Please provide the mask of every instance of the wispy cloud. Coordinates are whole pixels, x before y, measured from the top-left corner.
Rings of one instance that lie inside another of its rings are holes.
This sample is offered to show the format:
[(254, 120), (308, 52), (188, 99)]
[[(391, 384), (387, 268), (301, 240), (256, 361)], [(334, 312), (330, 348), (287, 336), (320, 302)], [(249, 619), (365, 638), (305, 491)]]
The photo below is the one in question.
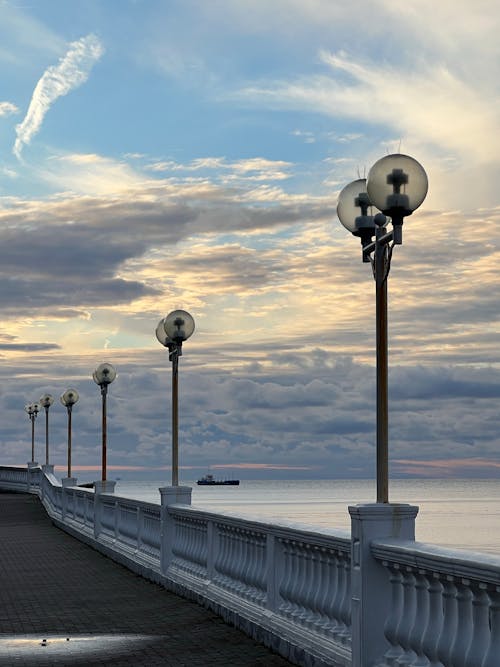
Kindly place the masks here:
[(18, 113), (19, 111), (18, 107), (14, 104), (10, 102), (4, 101), (5, 102), (0, 102), (0, 117)]
[(57, 65), (48, 68), (37, 83), (25, 118), (16, 128), (17, 137), (13, 149), (15, 155), (20, 158), (23, 146), (29, 144), (34, 136), (39, 130), (46, 114), (55, 100), (76, 88), (86, 81), (93, 66), (97, 62), (104, 52), (102, 44), (95, 35), (90, 34), (70, 44), (70, 48)]

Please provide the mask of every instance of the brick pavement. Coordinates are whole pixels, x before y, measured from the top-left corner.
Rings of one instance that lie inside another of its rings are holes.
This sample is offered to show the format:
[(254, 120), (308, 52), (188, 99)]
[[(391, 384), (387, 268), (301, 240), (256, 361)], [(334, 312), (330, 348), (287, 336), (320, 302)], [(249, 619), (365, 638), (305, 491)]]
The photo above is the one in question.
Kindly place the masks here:
[(142, 665), (172, 667), (222, 666), (269, 667), (285, 667), (291, 664), (225, 623), (213, 613), (142, 578), (53, 526), (37, 498), (26, 494), (0, 493), (0, 667), (46, 667), (107, 665), (111, 667), (138, 667)]

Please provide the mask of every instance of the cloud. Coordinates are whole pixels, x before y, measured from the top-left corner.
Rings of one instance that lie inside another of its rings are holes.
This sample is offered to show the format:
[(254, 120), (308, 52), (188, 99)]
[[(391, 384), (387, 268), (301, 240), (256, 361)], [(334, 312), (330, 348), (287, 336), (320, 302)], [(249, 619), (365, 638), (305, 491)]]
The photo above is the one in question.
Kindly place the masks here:
[(481, 83), (467, 80), (446, 64), (420, 64), (409, 73), (405, 64), (394, 65), (373, 60), (363, 61), (344, 52), (333, 53), (323, 50), (319, 58), (333, 70), (331, 75), (318, 74), (290, 81), (266, 81), (245, 87), (232, 96), (236, 99), (245, 99), (253, 105), (262, 105), (281, 110), (292, 109), (326, 114), (331, 117), (355, 119), (392, 128), (393, 132), (416, 139), (423, 144), (430, 143), (442, 150), (455, 151), (463, 158), (477, 162), (497, 162), (499, 147), (496, 137), (498, 99), (493, 92), (487, 95)]
[(26, 352), (30, 352), (46, 350), (51, 350), (60, 349), (60, 346), (58, 344), (50, 343), (0, 343), (0, 350), (17, 351)]
[(4, 101), (6, 102), (0, 102), (0, 117), (18, 113), (19, 111), (18, 107), (14, 104), (9, 102)]
[(94, 64), (98, 61), (104, 51), (102, 44), (95, 35), (91, 34), (70, 44), (67, 53), (62, 57), (57, 65), (49, 67), (44, 73), (35, 87), (27, 113), (23, 121), (15, 127), (17, 136), (13, 150), (15, 155), (20, 158), (23, 147), (31, 142), (32, 138), (40, 129), (44, 118), (54, 101), (78, 87), (86, 81)]

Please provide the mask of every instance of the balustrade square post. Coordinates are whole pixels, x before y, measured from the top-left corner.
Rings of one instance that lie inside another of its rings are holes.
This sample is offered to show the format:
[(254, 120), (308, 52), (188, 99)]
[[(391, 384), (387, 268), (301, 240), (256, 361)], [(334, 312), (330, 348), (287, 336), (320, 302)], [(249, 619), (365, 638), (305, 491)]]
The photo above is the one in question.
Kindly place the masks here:
[(177, 504), (186, 505), (191, 505), (192, 488), (187, 486), (170, 486), (159, 488), (161, 499), (161, 524), (160, 533), (161, 537), (160, 546), (160, 565), (162, 574), (166, 574), (172, 559), (172, 551), (175, 539), (175, 518), (171, 516), (168, 510), (168, 506)]
[(34, 461), (32, 461), (27, 463), (27, 492), (31, 494), (32, 482), (32, 476), (38, 467), (38, 462)]
[(47, 482), (46, 475), (54, 475), (54, 464), (42, 464), (42, 474), (40, 487), (41, 493), (41, 499), (43, 503), (46, 493), (46, 486)]
[(67, 514), (68, 498), (66, 487), (72, 487), (77, 485), (77, 478), (71, 477), (66, 477), (61, 479), (61, 518), (64, 522)]
[(67, 513), (68, 499), (68, 495), (65, 487), (72, 487), (77, 485), (77, 478), (71, 477), (66, 477), (61, 479), (62, 490), (61, 491), (61, 515), (62, 521), (64, 521)]
[(280, 599), (279, 592), (279, 583), (283, 574), (284, 565), (282, 555), (282, 550), (277, 537), (272, 533), (268, 532), (266, 539), (266, 573), (267, 577), (266, 586), (266, 605), (268, 610), (276, 612), (279, 606)]
[(399, 538), (405, 540), (415, 540), (415, 518), (418, 512), (418, 507), (405, 504), (374, 503), (348, 507), (351, 517), (351, 575), (352, 611), (351, 615), (352, 649), (352, 667), (374, 667), (390, 646), (384, 634), (384, 627), (390, 611), (392, 594), (390, 580), (386, 569), (372, 556), (371, 547), (372, 540), (388, 538)]

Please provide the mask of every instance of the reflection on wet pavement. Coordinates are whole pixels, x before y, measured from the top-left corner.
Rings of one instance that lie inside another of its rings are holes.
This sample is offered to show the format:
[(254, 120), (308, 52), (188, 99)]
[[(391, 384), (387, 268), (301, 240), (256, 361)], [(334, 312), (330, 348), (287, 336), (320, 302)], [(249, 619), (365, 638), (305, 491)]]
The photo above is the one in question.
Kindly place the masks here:
[(103, 635), (94, 635), (71, 636), (51, 635), (38, 636), (32, 635), (0, 636), (0, 664), (14, 664), (21, 659), (26, 664), (34, 665), (50, 659), (51, 663), (64, 665), (81, 663), (88, 664), (90, 660), (102, 660), (106, 658), (115, 659), (125, 654), (129, 655), (136, 650), (144, 649), (146, 644), (152, 644), (165, 639), (161, 636), (111, 634)]

